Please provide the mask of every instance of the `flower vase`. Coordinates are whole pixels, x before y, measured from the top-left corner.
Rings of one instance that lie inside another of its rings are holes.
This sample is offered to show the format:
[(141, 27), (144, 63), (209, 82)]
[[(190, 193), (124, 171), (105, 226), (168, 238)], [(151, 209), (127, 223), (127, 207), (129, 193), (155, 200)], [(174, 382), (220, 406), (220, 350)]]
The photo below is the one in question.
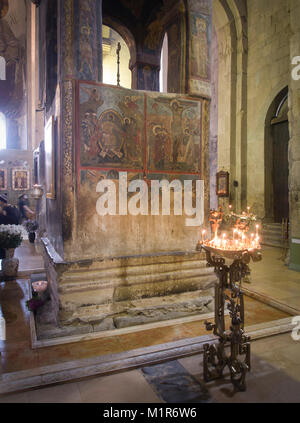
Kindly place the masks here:
[(2, 272), (5, 279), (13, 279), (17, 277), (18, 273), (19, 263), (19, 259), (14, 257), (14, 253), (15, 249), (13, 248), (8, 248), (10, 249), (5, 249), (5, 257), (2, 261)]

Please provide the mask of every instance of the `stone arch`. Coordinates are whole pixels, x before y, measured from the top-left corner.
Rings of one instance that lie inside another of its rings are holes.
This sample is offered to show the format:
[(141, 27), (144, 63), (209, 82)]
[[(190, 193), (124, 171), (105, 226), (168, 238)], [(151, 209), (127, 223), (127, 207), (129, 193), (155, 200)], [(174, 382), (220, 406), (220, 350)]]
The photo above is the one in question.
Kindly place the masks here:
[[(126, 88), (132, 88), (132, 75), (130, 67), (131, 58), (131, 54), (129, 46), (132, 41), (128, 35), (126, 28), (122, 31), (117, 31), (110, 25), (103, 23), (102, 30), (102, 80), (104, 83), (117, 85), (117, 64), (116, 51), (119, 42), (121, 47), (120, 54), (120, 85)], [(123, 37), (120, 32), (125, 33), (127, 37)]]
[[(129, 29), (119, 21), (118, 20), (108, 16), (104, 15), (103, 18), (103, 25), (107, 25), (115, 31), (122, 37), (126, 44), (129, 50), (130, 54), (129, 68), (132, 72), (132, 63), (135, 63), (136, 59), (136, 43), (134, 37)], [(132, 78), (133, 80), (133, 76), (132, 74)], [(133, 81), (132, 84), (130, 85), (133, 85)]]

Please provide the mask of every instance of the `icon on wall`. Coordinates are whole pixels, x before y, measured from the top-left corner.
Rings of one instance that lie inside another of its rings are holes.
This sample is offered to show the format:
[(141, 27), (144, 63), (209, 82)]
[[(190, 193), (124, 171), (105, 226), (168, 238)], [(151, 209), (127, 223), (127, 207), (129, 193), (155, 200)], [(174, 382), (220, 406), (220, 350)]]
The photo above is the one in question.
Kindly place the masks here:
[(220, 197), (228, 197), (229, 195), (229, 173), (224, 171), (221, 171), (216, 174), (216, 194)]
[(0, 191), (3, 190), (7, 190), (7, 169), (5, 169), (1, 168), (0, 171)]
[(28, 169), (17, 168), (13, 168), (15, 169), (12, 169), (12, 189), (15, 190), (29, 190), (30, 188), (30, 173)]

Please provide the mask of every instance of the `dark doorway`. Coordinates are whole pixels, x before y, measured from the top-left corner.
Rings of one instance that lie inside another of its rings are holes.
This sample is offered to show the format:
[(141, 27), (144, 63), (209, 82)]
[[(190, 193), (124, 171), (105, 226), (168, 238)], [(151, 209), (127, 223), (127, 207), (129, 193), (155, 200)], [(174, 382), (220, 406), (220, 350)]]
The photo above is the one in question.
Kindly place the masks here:
[(288, 121), (284, 121), (279, 123), (274, 123), (272, 126), (273, 152), (273, 181), (274, 215), (274, 221), (277, 223), (281, 223), (283, 219), (289, 219), (289, 207), (288, 184), (289, 169), (288, 162), (288, 148), (289, 136)]

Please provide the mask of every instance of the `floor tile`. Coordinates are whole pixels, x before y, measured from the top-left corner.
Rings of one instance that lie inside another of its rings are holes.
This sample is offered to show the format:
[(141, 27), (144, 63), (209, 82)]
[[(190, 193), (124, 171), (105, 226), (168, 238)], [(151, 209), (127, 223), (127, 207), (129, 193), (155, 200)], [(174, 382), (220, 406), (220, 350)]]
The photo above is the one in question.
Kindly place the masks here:
[(176, 360), (164, 363), (145, 367), (141, 369), (148, 383), (152, 385), (159, 396), (161, 398), (168, 403), (202, 403), (213, 402), (204, 384), (200, 382), (195, 378)]
[(29, 392), (27, 391), (28, 392), (16, 393), (15, 393), (7, 395), (0, 395), (0, 403), (29, 403)]
[(156, 403), (161, 401), (138, 369), (126, 372), (110, 375), (102, 377), (94, 378), (78, 382), (82, 400), (82, 402), (105, 403)]
[(65, 383), (67, 384), (57, 385), (29, 391), (29, 402), (32, 403), (81, 403), (81, 398), (79, 390), (77, 383)]

